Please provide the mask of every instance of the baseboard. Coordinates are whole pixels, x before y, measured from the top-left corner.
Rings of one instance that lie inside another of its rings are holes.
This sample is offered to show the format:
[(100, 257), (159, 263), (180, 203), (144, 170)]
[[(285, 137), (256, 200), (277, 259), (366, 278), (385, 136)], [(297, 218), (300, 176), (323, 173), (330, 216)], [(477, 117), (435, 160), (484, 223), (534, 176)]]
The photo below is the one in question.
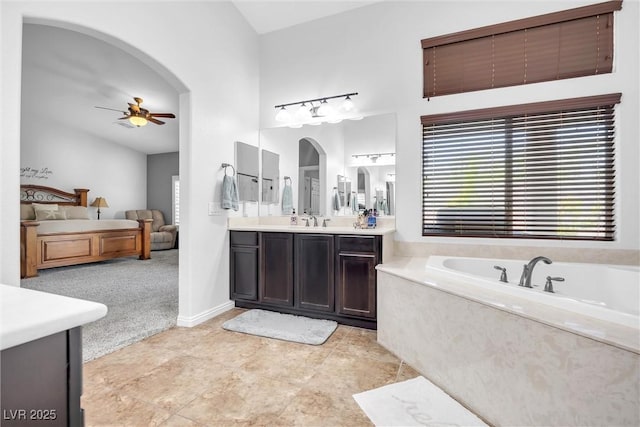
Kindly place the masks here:
[(228, 301), (228, 302), (204, 311), (194, 316), (187, 317), (185, 316), (178, 316), (177, 321), (177, 326), (182, 327), (193, 327), (234, 308), (234, 301)]

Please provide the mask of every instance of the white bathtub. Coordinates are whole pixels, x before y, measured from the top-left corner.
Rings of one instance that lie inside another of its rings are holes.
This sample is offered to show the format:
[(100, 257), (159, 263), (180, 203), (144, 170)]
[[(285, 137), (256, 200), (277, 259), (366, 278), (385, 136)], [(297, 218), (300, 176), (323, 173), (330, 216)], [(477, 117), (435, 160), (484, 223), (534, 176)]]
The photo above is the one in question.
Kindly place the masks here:
[[(548, 265), (543, 262), (538, 262), (534, 269), (531, 282), (533, 289), (518, 286), (523, 267), (528, 261), (522, 260), (507, 260), (438, 256), (430, 256), (424, 269), (429, 271), (447, 275), (470, 284), (538, 302), (601, 320), (635, 328), (640, 328), (640, 268), (632, 266), (588, 264), (559, 262), (554, 262)], [(543, 291), (547, 276), (565, 278), (564, 282), (553, 282), (554, 294)], [(499, 266), (507, 269), (508, 283), (499, 282), (500, 272), (493, 266)]]

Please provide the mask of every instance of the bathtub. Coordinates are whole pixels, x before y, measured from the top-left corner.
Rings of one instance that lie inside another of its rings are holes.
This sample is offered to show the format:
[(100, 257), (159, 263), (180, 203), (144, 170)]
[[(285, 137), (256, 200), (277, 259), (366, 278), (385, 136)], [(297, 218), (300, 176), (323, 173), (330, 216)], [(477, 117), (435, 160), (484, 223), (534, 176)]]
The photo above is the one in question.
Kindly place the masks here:
[[(428, 258), (416, 257), (397, 257), (377, 266), (377, 339), (381, 345), (403, 360), (470, 410), (492, 425), (639, 426), (640, 419), (640, 377), (639, 268), (634, 266), (601, 265), (555, 262), (549, 265), (540, 262), (535, 266), (530, 289), (518, 285), (523, 266), (528, 261), (432, 256)], [(566, 278), (564, 282), (553, 282), (555, 294), (543, 291), (547, 276)], [(500, 272), (493, 267), (497, 265), (507, 269), (508, 283), (499, 282)]]
[[(534, 268), (531, 284), (533, 288), (518, 286), (523, 267), (529, 261), (521, 260), (504, 260), (477, 258), (430, 256), (425, 264), (426, 271), (440, 273), (479, 287), (534, 301), (596, 319), (634, 328), (640, 328), (640, 268), (633, 266), (590, 264), (559, 262), (548, 264), (539, 261)], [(565, 278), (562, 282), (553, 281), (554, 293), (543, 291), (547, 276)], [(500, 282), (500, 272), (495, 266), (506, 268), (508, 283)]]

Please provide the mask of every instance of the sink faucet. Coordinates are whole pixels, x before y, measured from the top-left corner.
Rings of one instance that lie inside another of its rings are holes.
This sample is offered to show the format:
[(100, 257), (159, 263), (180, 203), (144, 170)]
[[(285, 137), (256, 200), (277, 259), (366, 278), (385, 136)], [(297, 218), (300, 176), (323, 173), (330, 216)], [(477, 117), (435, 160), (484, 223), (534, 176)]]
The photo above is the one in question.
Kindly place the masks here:
[(551, 264), (553, 262), (549, 258), (542, 256), (538, 256), (530, 260), (528, 264), (524, 266), (523, 274), (524, 280), (524, 287), (532, 288), (531, 281), (532, 276), (535, 265), (540, 261), (542, 261), (547, 264)]
[(313, 227), (317, 227), (318, 226), (317, 217), (315, 215), (311, 215), (310, 219), (313, 219)]

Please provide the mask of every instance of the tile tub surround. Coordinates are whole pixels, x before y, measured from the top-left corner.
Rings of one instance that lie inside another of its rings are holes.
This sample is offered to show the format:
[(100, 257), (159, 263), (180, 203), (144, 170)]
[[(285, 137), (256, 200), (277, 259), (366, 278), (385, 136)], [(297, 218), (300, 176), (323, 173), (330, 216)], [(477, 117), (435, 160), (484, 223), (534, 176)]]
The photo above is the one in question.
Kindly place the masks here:
[[(418, 268), (419, 260), (401, 259), (395, 264), (396, 272), (387, 263), (378, 268), (378, 343), (414, 367), (422, 374), (468, 408), (490, 423), (497, 425), (635, 426), (640, 425), (640, 356), (636, 337), (618, 337), (637, 350), (596, 340), (525, 316), (482, 300), (482, 295), (462, 296), (463, 286), (427, 276)], [(550, 317), (559, 314), (548, 311)]]

